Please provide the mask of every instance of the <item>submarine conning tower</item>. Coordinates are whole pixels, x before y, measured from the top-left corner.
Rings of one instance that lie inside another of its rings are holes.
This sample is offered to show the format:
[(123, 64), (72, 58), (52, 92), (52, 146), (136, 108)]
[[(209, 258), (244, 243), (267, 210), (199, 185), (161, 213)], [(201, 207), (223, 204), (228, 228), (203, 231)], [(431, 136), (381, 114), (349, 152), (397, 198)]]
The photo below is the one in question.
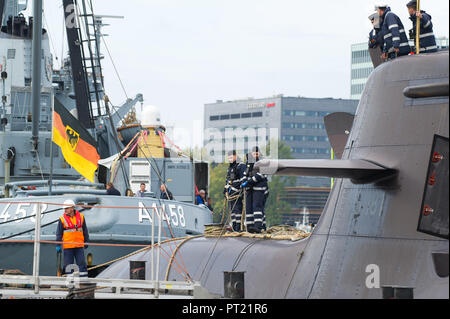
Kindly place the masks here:
[[(381, 287), (407, 287), (413, 290), (415, 298), (448, 298), (448, 147), (449, 125), (448, 83), (449, 79), (448, 50), (436, 53), (402, 57), (382, 64), (372, 72), (364, 89), (342, 159), (364, 159), (398, 171), (397, 177), (380, 183), (357, 185), (346, 179), (337, 180), (318, 224), (310, 238), (287, 295), (288, 298), (381, 298)], [(409, 87), (423, 86), (447, 82), (447, 96), (435, 96), (423, 98), (409, 98), (402, 93)], [(380, 289), (367, 288), (368, 267), (377, 267)], [(319, 265), (317, 271), (306, 276), (298, 272), (313, 264)], [(432, 214), (427, 215), (423, 208), (427, 205), (436, 205)], [(433, 162), (433, 155), (445, 153), (443, 161)], [(435, 172), (435, 183), (430, 185), (429, 170)]]
[[(449, 124), (449, 112), (448, 95), (423, 98), (409, 98), (402, 93), (406, 88), (448, 82), (449, 78), (448, 51), (442, 51), (437, 53), (406, 56), (383, 64), (374, 70), (368, 80), (358, 107), (352, 129), (342, 159), (365, 159), (398, 171), (397, 178), (380, 185), (368, 185), (357, 187), (363, 192), (369, 192), (373, 189), (386, 194), (385, 220), (380, 217), (375, 225), (368, 222), (366, 235), (376, 235), (393, 237), (430, 238), (417, 232), (417, 226), (432, 149), (436, 134), (447, 139), (447, 152), (448, 150)], [(344, 181), (344, 190), (351, 185), (349, 181)], [(447, 220), (447, 237), (448, 235), (448, 218)]]

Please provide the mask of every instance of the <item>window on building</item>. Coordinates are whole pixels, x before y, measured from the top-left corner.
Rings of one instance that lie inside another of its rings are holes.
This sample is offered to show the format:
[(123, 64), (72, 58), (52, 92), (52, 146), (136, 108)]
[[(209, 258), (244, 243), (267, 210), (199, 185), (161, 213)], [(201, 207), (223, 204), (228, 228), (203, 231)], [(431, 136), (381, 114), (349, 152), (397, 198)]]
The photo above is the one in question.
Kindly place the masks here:
[(214, 121), (219, 120), (219, 116), (210, 116), (210, 121)]
[(253, 112), (252, 115), (252, 117), (256, 118), (257, 117), (262, 117), (263, 116), (263, 112)]
[(242, 113), (241, 116), (241, 118), (251, 118), (252, 114), (253, 113)]
[(239, 113), (235, 114), (231, 114), (230, 117), (232, 119), (237, 119), (241, 118), (241, 114)]
[(316, 149), (318, 155), (319, 154), (330, 154), (330, 150), (329, 149), (319, 148), (321, 149)]
[(362, 92), (364, 88), (364, 84), (355, 84), (351, 86), (351, 92), (352, 96), (354, 94), (358, 94), (362, 93)]
[(223, 120), (230, 119), (230, 115), (228, 114), (224, 114), (226, 115), (220, 115), (220, 120)]
[(330, 149), (320, 148), (292, 148), (292, 150), (294, 153), (301, 154), (323, 154), (321, 155), (327, 154), (327, 155), (331, 153)]
[(367, 67), (369, 68), (364, 68), (352, 69), (351, 73), (352, 79), (354, 79), (367, 78), (373, 70), (373, 67)]
[(16, 49), (8, 49), (7, 52), (7, 59), (15, 59), (16, 51)]
[(365, 62), (369, 62), (370, 60), (370, 59), (367, 48), (363, 50), (353, 51), (352, 54), (352, 64), (362, 63)]

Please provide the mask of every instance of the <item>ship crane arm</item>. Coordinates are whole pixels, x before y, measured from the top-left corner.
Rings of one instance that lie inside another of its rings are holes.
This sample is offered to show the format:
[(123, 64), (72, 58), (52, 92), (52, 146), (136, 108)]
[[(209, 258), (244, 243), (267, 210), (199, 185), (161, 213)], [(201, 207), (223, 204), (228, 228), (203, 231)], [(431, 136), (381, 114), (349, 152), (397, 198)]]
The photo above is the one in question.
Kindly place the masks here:
[(134, 99), (129, 99), (113, 113), (112, 113), (111, 117), (113, 121), (115, 127), (117, 127), (127, 114), (138, 102), (143, 102), (143, 95), (141, 94), (137, 94)]

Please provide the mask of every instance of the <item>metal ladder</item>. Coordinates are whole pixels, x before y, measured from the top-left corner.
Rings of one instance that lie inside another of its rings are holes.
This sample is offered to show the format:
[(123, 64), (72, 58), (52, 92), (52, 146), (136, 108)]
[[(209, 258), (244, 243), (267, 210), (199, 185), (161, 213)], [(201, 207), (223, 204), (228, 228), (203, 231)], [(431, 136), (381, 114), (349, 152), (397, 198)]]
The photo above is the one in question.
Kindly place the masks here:
[[(104, 94), (104, 82), (101, 65), (100, 42), (100, 34), (98, 30), (99, 26), (93, 11), (92, 0), (76, 0), (74, 1), (77, 12), (76, 16), (77, 20), (77, 29), (80, 41), (80, 47), (82, 55), (82, 62), (85, 72), (85, 76), (90, 105), (94, 118), (100, 116), (105, 115), (106, 110), (102, 102)], [(92, 107), (94, 102), (94, 100), (97, 106), (95, 113)], [(91, 74), (93, 81), (89, 82), (89, 74)]]

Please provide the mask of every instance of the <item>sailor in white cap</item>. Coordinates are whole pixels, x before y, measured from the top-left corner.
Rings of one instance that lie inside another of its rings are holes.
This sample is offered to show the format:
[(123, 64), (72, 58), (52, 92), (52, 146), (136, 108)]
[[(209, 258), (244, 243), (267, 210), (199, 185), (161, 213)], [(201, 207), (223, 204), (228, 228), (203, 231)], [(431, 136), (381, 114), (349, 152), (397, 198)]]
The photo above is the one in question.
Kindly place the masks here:
[(405, 31), (404, 27), (399, 17), (391, 11), (390, 7), (385, 3), (378, 3), (375, 7), (380, 17), (383, 21), (381, 27), (381, 31), (380, 31), (383, 36), (383, 47), (382, 60), (390, 60), (395, 58), (399, 56), (408, 55), (411, 51)]
[[(74, 265), (74, 260), (76, 263), (76, 267), (71, 268), (72, 271), (78, 268), (80, 277), (87, 277), (87, 267), (83, 249), (87, 248), (86, 244), (89, 240), (89, 235), (84, 215), (75, 209), (75, 201), (68, 199), (63, 202), (64, 215), (59, 219), (56, 234), (56, 241), (63, 242), (62, 246), (64, 251), (64, 270), (67, 274), (69, 271), (68, 266)], [(57, 252), (61, 252), (61, 244), (58, 244), (56, 248)]]
[(389, 5), (385, 2), (380, 2), (376, 4), (375, 5), (375, 10), (376, 12), (379, 8), (383, 8), (386, 9), (388, 6)]
[(369, 48), (380, 48), (380, 55), (381, 53), (383, 42), (383, 38), (380, 32), (381, 23), (380, 22), (380, 17), (378, 13), (379, 12), (374, 12), (368, 17), (372, 24), (373, 28), (369, 34)]

